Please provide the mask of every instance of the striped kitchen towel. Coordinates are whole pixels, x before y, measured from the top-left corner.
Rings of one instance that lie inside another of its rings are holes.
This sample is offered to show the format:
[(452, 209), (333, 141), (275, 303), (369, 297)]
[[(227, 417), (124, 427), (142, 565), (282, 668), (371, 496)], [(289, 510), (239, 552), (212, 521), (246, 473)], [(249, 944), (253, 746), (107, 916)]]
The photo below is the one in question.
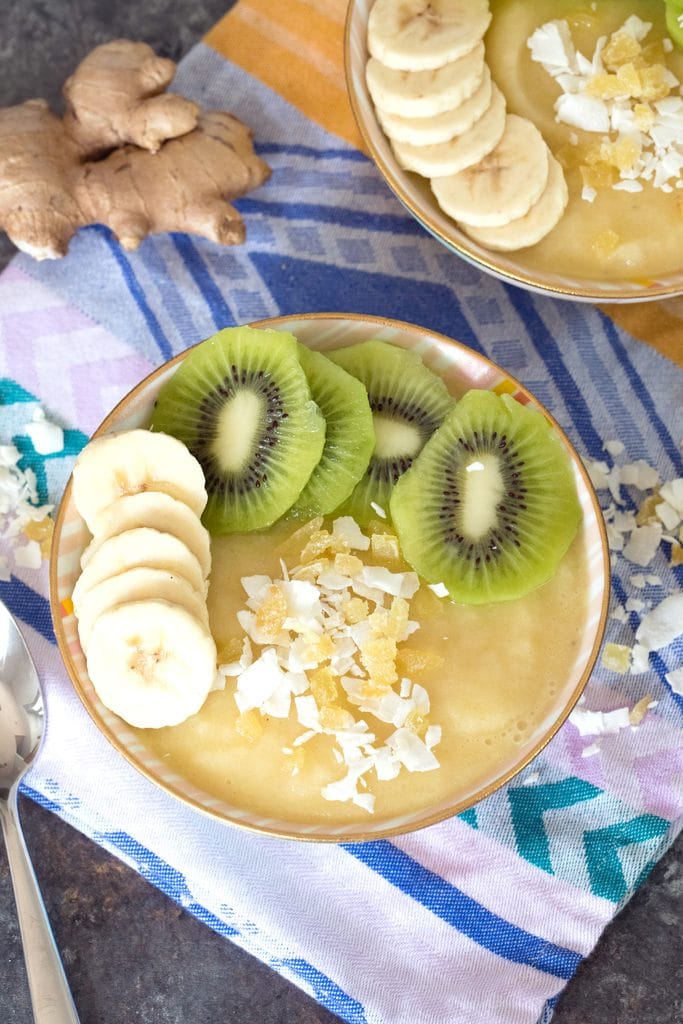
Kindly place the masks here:
[[(401, 318), (451, 335), (509, 369), (553, 412), (583, 456), (615, 487), (615, 467), (643, 459), (665, 481), (683, 476), (683, 369), (671, 362), (682, 307), (673, 302), (630, 313), (539, 297), (489, 278), (439, 245), (406, 214), (357, 145), (341, 75), (342, 0), (298, 0), (287, 5), (287, 23), (282, 25), (276, 0), (243, 0), (181, 65), (175, 86), (205, 106), (232, 109), (254, 128), (257, 149), (273, 168), (271, 182), (237, 203), (247, 223), (248, 242), (230, 250), (181, 234), (149, 237), (135, 254), (127, 254), (97, 225), (81, 231), (63, 260), (39, 264), (19, 255), (0, 278), (0, 446), (15, 445), (37, 502), (58, 502), (76, 453), (113, 404), (154, 367), (218, 328), (281, 313), (338, 310)], [(29, 794), (124, 860), (207, 924), (294, 981), (342, 1018), (355, 1024), (528, 1024), (549, 1018), (558, 994), (614, 916), (679, 832), (683, 815), (681, 638), (623, 675), (599, 663), (587, 688), (584, 709), (606, 712), (648, 701), (643, 721), (595, 739), (570, 720), (538, 758), (507, 786), (459, 817), (391, 841), (345, 845), (298, 844), (240, 831), (200, 815), (158, 790), (120, 758), (92, 724), (69, 683), (55, 646), (48, 608), (46, 565), (36, 569), (5, 540), (8, 571), (0, 573), (0, 596), (19, 618), (48, 690), (49, 731), (42, 756), (27, 780)], [(672, 544), (664, 539), (646, 569), (614, 550), (612, 610), (606, 640), (629, 647), (647, 606), (682, 588), (683, 567), (670, 565)], [(65, 427), (63, 451), (40, 456), (29, 428), (38, 409)], [(624, 512), (635, 508), (642, 494), (629, 486), (621, 490)], [(607, 507), (614, 499), (608, 487), (599, 492)], [(614, 548), (625, 538), (612, 524)], [(274, 57), (263, 62), (265, 39)]]

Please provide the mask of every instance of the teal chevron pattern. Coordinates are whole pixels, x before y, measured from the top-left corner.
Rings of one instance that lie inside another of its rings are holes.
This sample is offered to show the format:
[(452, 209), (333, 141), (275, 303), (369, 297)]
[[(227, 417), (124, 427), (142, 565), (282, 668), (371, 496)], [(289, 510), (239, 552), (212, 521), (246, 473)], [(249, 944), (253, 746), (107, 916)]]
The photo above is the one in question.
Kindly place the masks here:
[[(597, 828), (590, 827), (591, 819), (600, 820), (604, 812), (604, 791), (584, 780), (571, 776), (560, 780), (533, 786), (510, 788), (507, 797), (517, 852), (528, 861), (549, 874), (555, 874), (559, 865), (553, 862), (552, 843), (553, 831), (551, 811), (575, 809), (571, 815), (577, 836), (582, 842), (588, 886), (594, 895), (618, 903), (642, 882), (651, 868), (651, 860), (645, 860), (646, 850), (632, 860), (640, 865), (636, 878), (627, 876), (618, 852), (627, 846), (660, 844), (670, 828), (670, 821), (653, 814), (643, 814)], [(563, 815), (563, 828), (567, 828), (568, 817)]]
[(87, 435), (78, 429), (64, 428), (64, 447), (60, 452), (44, 455), (37, 453), (28, 435), (24, 432), (26, 425), (33, 419), (33, 406), (44, 406), (37, 398), (11, 378), (0, 378), (0, 444), (14, 444), (21, 455), (19, 467), (23, 470), (31, 469), (35, 474), (39, 504), (55, 503), (59, 501), (75, 457), (88, 441)]
[(511, 788), (508, 793), (512, 819), (518, 852), (527, 860), (549, 873), (554, 873), (551, 861), (550, 848), (543, 817), (546, 811), (563, 809), (599, 796), (602, 791), (591, 784), (575, 777), (569, 777), (560, 781), (519, 788)]
[[(623, 847), (658, 839), (667, 833), (670, 826), (669, 822), (655, 815), (645, 814), (624, 822), (584, 833), (583, 842), (592, 891), (597, 895), (616, 902), (621, 901), (627, 894), (630, 888), (619, 859), (618, 850)], [(636, 885), (642, 881), (650, 867), (649, 863), (636, 881)]]

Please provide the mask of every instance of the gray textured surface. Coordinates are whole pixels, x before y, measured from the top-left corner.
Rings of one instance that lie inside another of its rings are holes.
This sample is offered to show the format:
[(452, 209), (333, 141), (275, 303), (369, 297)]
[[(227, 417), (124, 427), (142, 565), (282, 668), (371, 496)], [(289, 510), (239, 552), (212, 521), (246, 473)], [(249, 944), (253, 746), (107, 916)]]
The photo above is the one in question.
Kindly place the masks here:
[[(22, 813), (27, 838), (83, 1024), (207, 1024), (211, 1021), (274, 1024), (331, 1024), (335, 1018), (281, 978), (181, 910), (140, 877), (45, 810), (24, 799)], [(145, 0), (29, 0), (20, 3), (0, 0), (0, 106), (42, 95), (58, 108), (62, 82), (93, 45), (120, 36), (146, 40), (161, 54), (178, 59), (229, 6), (228, 0)], [(681, 1024), (683, 1020), (683, 841), (679, 840), (602, 938), (592, 957), (584, 963), (562, 996), (553, 1024)], [(22, 954), (4, 849), (0, 851), (0, 1024), (28, 1024), (31, 1018)], [(0, 239), (0, 267), (12, 252), (3, 235)]]

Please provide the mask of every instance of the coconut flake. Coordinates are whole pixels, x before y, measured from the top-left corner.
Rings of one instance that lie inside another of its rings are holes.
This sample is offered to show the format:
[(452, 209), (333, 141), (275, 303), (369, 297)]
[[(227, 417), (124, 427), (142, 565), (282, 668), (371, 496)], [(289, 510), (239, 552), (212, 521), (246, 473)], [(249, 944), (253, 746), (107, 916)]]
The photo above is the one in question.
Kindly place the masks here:
[(683, 635), (683, 593), (677, 593), (667, 597), (643, 618), (636, 632), (636, 640), (648, 650), (659, 650), (666, 647), (678, 637)]
[(590, 710), (577, 706), (569, 716), (569, 720), (577, 729), (581, 736), (593, 736), (615, 734), (630, 725), (629, 707), (622, 707), (606, 712)]
[(662, 527), (657, 524), (650, 524), (634, 528), (623, 550), (623, 556), (633, 563), (644, 567), (650, 564), (656, 553), (662, 538)]
[(45, 414), (41, 408), (36, 408), (32, 422), (25, 425), (24, 430), (29, 437), (36, 453), (43, 455), (52, 455), (64, 450), (64, 432), (62, 427), (45, 418)]
[(666, 680), (671, 687), (672, 691), (678, 695), (683, 696), (683, 666), (670, 672), (665, 675)]
[(445, 584), (440, 582), (441, 583), (429, 584), (428, 587), (436, 596), (440, 598), (444, 598), (449, 596), (449, 591)]
[(439, 762), (423, 741), (414, 733), (406, 728), (399, 728), (387, 739), (387, 743), (401, 763), (411, 772), (420, 772), (432, 770), (439, 767)]
[(30, 540), (26, 545), (15, 547), (14, 552), (14, 557), (16, 565), (28, 569), (39, 569), (42, 563), (42, 554), (40, 544), (34, 540)]
[(353, 518), (349, 516), (345, 516), (334, 520), (332, 528), (332, 536), (346, 542), (351, 549), (365, 551), (369, 549), (370, 545), (370, 538), (365, 536), (362, 532), (359, 526)]

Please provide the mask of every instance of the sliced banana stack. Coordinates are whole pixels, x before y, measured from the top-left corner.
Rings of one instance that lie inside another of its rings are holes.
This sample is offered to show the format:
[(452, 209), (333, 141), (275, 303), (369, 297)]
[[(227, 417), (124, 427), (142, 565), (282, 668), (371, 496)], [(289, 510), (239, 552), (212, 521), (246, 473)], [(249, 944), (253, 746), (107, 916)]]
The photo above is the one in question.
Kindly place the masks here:
[(376, 0), (368, 18), (368, 59), (365, 78), (380, 124), (390, 141), (399, 166), (428, 179), (439, 206), (475, 241), (493, 250), (510, 251), (536, 244), (554, 227), (564, 212), (568, 197), (564, 175), (535, 126), (525, 118), (507, 114), (504, 96), (492, 81), (485, 59), (484, 37), (491, 18), (487, 0)]
[(81, 557), (81, 572), (71, 597), (90, 679), (102, 703), (134, 727), (157, 728), (178, 724), (200, 709), (216, 679), (216, 647), (210, 631), (206, 599), (211, 562), (210, 538), (200, 519), (207, 501), (203, 468), (181, 441), (164, 434), (138, 429), (95, 439), (80, 454), (73, 471), (73, 493), (75, 505), (94, 537)]

